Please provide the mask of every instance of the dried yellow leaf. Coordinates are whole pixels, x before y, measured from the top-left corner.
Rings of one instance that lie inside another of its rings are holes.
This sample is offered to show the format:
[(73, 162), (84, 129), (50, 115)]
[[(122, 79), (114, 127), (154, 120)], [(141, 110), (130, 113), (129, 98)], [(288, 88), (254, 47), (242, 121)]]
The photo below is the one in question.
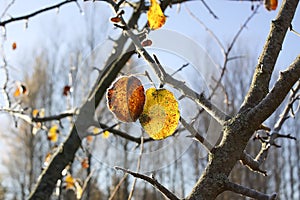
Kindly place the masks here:
[(39, 112), (39, 110), (38, 109), (34, 109), (32, 112), (32, 115), (34, 118), (38, 116)]
[(150, 0), (151, 5), (147, 14), (148, 21), (149, 25), (149, 27), (153, 30), (160, 28), (165, 24), (166, 18), (166, 17), (162, 11), (160, 6), (157, 2), (156, 0)]
[(55, 126), (52, 126), (48, 132), (48, 133), (47, 137), (48, 135), (48, 140), (50, 140), (52, 142), (56, 142), (58, 137), (59, 130), (57, 125), (53, 125)]
[(40, 109), (34, 109), (32, 112), (32, 117), (37, 118), (35, 117), (40, 117), (40, 118), (44, 117), (45, 111), (45, 110), (43, 107), (42, 109), (38, 110)]
[(178, 103), (173, 93), (165, 89), (150, 88), (146, 92), (146, 101), (143, 112), (140, 117), (139, 120), (144, 130), (148, 133), (150, 137), (156, 140), (163, 139), (173, 134), (177, 128), (180, 116), (179, 108)]
[(101, 132), (100, 128), (96, 127), (94, 127), (92, 132), (94, 132), (92, 133), (96, 135), (99, 134)]
[(66, 187), (66, 189), (74, 189), (75, 185), (75, 179), (69, 174), (68, 174), (65, 179)]
[(110, 132), (106, 130), (106, 131), (103, 132), (102, 137), (106, 139), (107, 138), (109, 137), (110, 133)]
[(13, 97), (18, 97), (22, 95), (28, 95), (28, 93), (29, 93), (26, 85), (25, 84), (18, 81), (16, 83), (16, 89), (13, 95), (15, 96)]

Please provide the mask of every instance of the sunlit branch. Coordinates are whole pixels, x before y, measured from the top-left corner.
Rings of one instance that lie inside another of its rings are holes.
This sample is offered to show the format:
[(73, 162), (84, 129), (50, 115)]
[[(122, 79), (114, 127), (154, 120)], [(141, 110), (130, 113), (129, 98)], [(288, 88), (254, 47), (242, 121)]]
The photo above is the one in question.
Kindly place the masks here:
[(193, 126), (189, 124), (181, 117), (180, 120), (183, 126), (189, 131), (191, 135), (205, 147), (208, 152), (209, 152), (213, 149), (213, 145), (211, 145), (209, 141), (205, 140), (207, 139), (205, 138), (200, 134), (198, 132)]
[(292, 23), (289, 28), (291, 32), (298, 36), (299, 37), (300, 37), (300, 33), (294, 30)]
[[(204, 94), (199, 94), (194, 91), (190, 88), (183, 82), (173, 78), (173, 77), (166, 73), (164, 69), (160, 64), (156, 56), (154, 56), (154, 60), (148, 53), (141, 44), (141, 43), (138, 37), (128, 28), (127, 27), (124, 31), (133, 42), (136, 48), (137, 53), (147, 61), (147, 62), (152, 68), (155, 72), (157, 76), (160, 80), (162, 84), (166, 83), (172, 86), (177, 89), (183, 94), (187, 97), (193, 100), (202, 107), (213, 117), (221, 124), (224, 124), (225, 120), (229, 118), (229, 116), (228, 116), (220, 110), (207, 99), (205, 98)], [(121, 17), (123, 26), (127, 26), (123, 18)]]
[(283, 1), (282, 5), (275, 20), (272, 20), (271, 26), (268, 37), (265, 42), (264, 47), (258, 61), (252, 81), (251, 85), (242, 105), (240, 109), (240, 113), (250, 108), (253, 108), (263, 100), (269, 92), (269, 86), (271, 78), (274, 68), (276, 62), (279, 54), (282, 49), (282, 46), (284, 39), (294, 17), (297, 6), (299, 2), (298, 0), (290, 0), (288, 1)]
[(242, 155), (241, 160), (242, 164), (247, 166), (247, 167), (253, 171), (261, 173), (265, 176), (267, 176), (267, 172), (264, 170), (260, 169), (260, 167), (261, 163), (256, 160), (250, 155), (244, 151), (244, 153)]
[(119, 167), (115, 167), (116, 170), (120, 170), (131, 175), (135, 177), (146, 181), (156, 188), (158, 190), (164, 195), (170, 199), (171, 200), (179, 200), (179, 198), (174, 195), (174, 194), (161, 184), (153, 177), (151, 177), (138, 173), (132, 171)]
[[(111, 5), (116, 12), (117, 12), (124, 3), (128, 4), (135, 9), (138, 9), (136, 8), (141, 7), (141, 11), (145, 11), (149, 10), (149, 6), (145, 5), (144, 2), (145, 4), (144, 0), (139, 2), (140, 3), (130, 2), (125, 0), (121, 0), (117, 3), (114, 2), (116, 1), (110, 0), (82, 0), (85, 1), (105, 1)], [(186, 2), (193, 1), (197, 1), (195, 0), (164, 0), (166, 1), (161, 1), (161, 3), (160, 5), (163, 12), (168, 6), (170, 6), (176, 4), (180, 4)], [(142, 7), (141, 5), (142, 3)]]
[[(284, 138), (289, 139), (296, 140), (296, 138), (290, 134), (283, 134), (279, 133), (283, 124), (288, 118), (289, 113), (292, 108), (294, 103), (297, 99), (297, 93), (300, 89), (300, 82), (298, 79), (298, 83), (295, 89), (291, 89), (291, 95), (288, 103), (279, 118), (274, 128), (271, 132), (267, 131), (258, 132), (254, 138), (257, 139), (261, 142), (261, 148), (255, 159), (246, 153), (244, 153), (241, 159), (242, 163), (250, 168), (255, 171), (261, 172), (266, 175), (266, 172), (259, 168), (266, 159), (271, 146), (274, 146), (278, 148), (282, 147), (275, 142), (279, 138)], [(281, 77), (276, 83), (274, 87), (271, 91), (270, 94), (276, 95), (276, 93), (281, 93), (283, 89), (279, 89), (279, 88), (286, 85), (283, 77)], [(281, 76), (287, 76), (286, 78), (287, 80), (289, 70), (293, 75), (297, 75), (297, 72), (293, 71), (299, 64), (298, 68), (300, 68), (300, 60), (294, 62), (294, 64), (286, 71), (281, 73)], [(275, 96), (269, 97), (269, 95), (265, 98), (266, 102), (268, 98), (275, 98)], [(300, 77), (300, 70), (298, 73)], [(293, 80), (288, 80), (291, 81)], [(286, 90), (289, 88), (285, 89)]]
[(248, 188), (235, 183), (229, 182), (227, 182), (225, 187), (226, 187), (227, 190), (234, 192), (238, 194), (242, 194), (242, 195), (250, 197), (255, 199), (264, 200), (275, 200), (277, 196), (277, 194), (276, 193), (272, 194), (265, 194), (260, 192), (253, 189)]
[(282, 126), (284, 123), (289, 117), (289, 113), (293, 107), (295, 101), (299, 100), (297, 93), (299, 92), (300, 88), (300, 81), (298, 81), (296, 88), (291, 90), (291, 94), (289, 98), (289, 101), (279, 118), (274, 127), (274, 131), (276, 132), (280, 131)]
[(11, 17), (11, 18), (0, 22), (0, 26), (4, 27), (6, 25), (12, 22), (20, 21), (23, 20), (27, 20), (37, 15), (45, 12), (51, 10), (59, 8), (63, 5), (66, 4), (73, 2), (77, 2), (77, 0), (67, 0), (62, 2), (61, 2), (52, 6), (46, 7), (42, 9), (36, 11), (29, 14), (17, 17)]
[(8, 108), (0, 108), (0, 112), (5, 112), (10, 114), (15, 117), (19, 118), (25, 121), (30, 124), (41, 122), (44, 122), (57, 120), (59, 121), (64, 118), (73, 116), (79, 113), (75, 113), (77, 112), (73, 110), (63, 112), (57, 115), (48, 116), (44, 117), (31, 117), (28, 115), (23, 113), (25, 112), (21, 110), (16, 110)]
[(259, 153), (258, 154), (255, 159), (258, 163), (260, 166), (266, 159), (271, 146), (273, 146), (278, 148), (282, 147), (276, 143), (276, 139), (281, 138), (283, 138), (295, 140), (297, 139), (289, 134), (280, 134), (276, 132), (271, 133), (273, 134), (266, 134), (268, 135), (264, 137), (257, 134), (256, 138), (257, 137), (260, 140), (262, 144), (261, 143), (261, 148)]
[(246, 165), (248, 168), (254, 171), (259, 172), (266, 176), (267, 176), (267, 172), (261, 169), (260, 167), (266, 159), (268, 155), (271, 146), (274, 146), (278, 148), (282, 146), (279, 145), (275, 143), (276, 139), (280, 138), (284, 138), (296, 140), (297, 139), (289, 134), (280, 134), (276, 132), (272, 131), (274, 132), (271, 134), (266, 131), (262, 131), (266, 134), (262, 136), (258, 133), (257, 133), (255, 138), (253, 139), (257, 139), (260, 140), (261, 144), (261, 148), (255, 159), (251, 156), (245, 152), (242, 155), (241, 159), (242, 164)]
[(280, 72), (280, 74), (279, 78), (276, 82), (273, 87), (264, 99), (261, 100), (260, 103), (248, 112), (248, 117), (255, 118), (260, 124), (268, 118), (282, 102), (289, 92), (295, 83), (299, 80), (300, 76), (300, 54), (289, 67), (289, 68), (284, 71)]

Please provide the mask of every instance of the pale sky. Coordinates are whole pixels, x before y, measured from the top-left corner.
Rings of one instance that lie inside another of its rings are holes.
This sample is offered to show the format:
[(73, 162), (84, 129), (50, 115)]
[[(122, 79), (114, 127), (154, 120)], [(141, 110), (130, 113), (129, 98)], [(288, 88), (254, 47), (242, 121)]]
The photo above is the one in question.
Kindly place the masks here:
[[(195, 1), (189, 2), (179, 8), (178, 6), (174, 6), (166, 10), (166, 14), (169, 18), (163, 28), (173, 30), (192, 38), (202, 47), (210, 46), (214, 52), (218, 52), (218, 47), (211, 39), (207, 32), (186, 12), (186, 5), (201, 20), (218, 36), (225, 46), (232, 40), (233, 36), (251, 13), (251, 3), (241, 1), (211, 0), (207, 2), (211, 8), (219, 18), (218, 20), (214, 19), (200, 1)], [(67, 40), (74, 40), (72, 36), (81, 35), (85, 30), (82, 26), (84, 19), (75, 3), (62, 6), (58, 14), (55, 10), (44, 13), (29, 20), (27, 30), (24, 29), (25, 21), (17, 22), (7, 25), (7, 40), (5, 44), (5, 51), (9, 61), (14, 62), (30, 53), (30, 49), (38, 43), (42, 46), (51, 38), (55, 38), (58, 31)], [(242, 34), (239, 41), (244, 45), (249, 44), (249, 48), (257, 55), (260, 53), (270, 27), (270, 21), (274, 19), (279, 9), (269, 12), (261, 5), (257, 14), (250, 22)], [(284, 67), (291, 62), (297, 56), (300, 51), (300, 38), (293, 33), (289, 32), (286, 38), (281, 55), (276, 66)], [(31, 0), (25, 1), (17, 0), (8, 13), (12, 16), (18, 16), (30, 13), (41, 7), (48, 6), (60, 1), (47, 0), (39, 1)], [(112, 10), (105, 2), (96, 2), (95, 4), (99, 10), (99, 29), (113, 14)], [(2, 13), (3, 8), (11, 1), (5, 0), (0, 2), (0, 13)], [(294, 20), (293, 25), (294, 29), (300, 31), (300, 21)], [(11, 51), (11, 43), (15, 41), (18, 45), (17, 51)], [(92, 2), (81, 3), (82, 10)], [(145, 15), (139, 23), (143, 24), (147, 21)], [(293, 19), (300, 19), (299, 11)], [(109, 34), (114, 34), (114, 30), (106, 31)], [(22, 66), (16, 66), (17, 69)]]

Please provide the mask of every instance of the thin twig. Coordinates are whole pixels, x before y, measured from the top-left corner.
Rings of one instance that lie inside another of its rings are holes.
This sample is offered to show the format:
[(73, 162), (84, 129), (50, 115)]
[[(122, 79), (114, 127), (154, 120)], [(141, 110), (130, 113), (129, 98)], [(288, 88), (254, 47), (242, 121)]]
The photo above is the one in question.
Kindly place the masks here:
[(190, 132), (192, 136), (196, 139), (205, 147), (208, 152), (209, 152), (213, 149), (213, 145), (211, 145), (209, 141), (205, 140), (207, 139), (205, 138), (200, 134), (198, 132), (193, 126), (187, 123), (184, 119), (184, 118), (181, 117), (180, 120), (183, 126)]
[(295, 101), (299, 99), (296, 98), (297, 93), (300, 89), (300, 80), (299, 80), (297, 85), (296, 88), (291, 90), (291, 94), (289, 98), (290, 99), (288, 104), (286, 106), (279, 118), (274, 127), (274, 131), (277, 132), (279, 132), (281, 130), (282, 126), (284, 123), (289, 117), (288, 118), (289, 113), (292, 108)]
[(300, 37), (300, 33), (294, 30), (291, 24), (290, 26), (290, 31), (296, 35)]
[(222, 80), (226, 71), (228, 62), (238, 58), (241, 58), (239, 57), (229, 57), (230, 54), (232, 49), (242, 32), (247, 26), (247, 25), (255, 15), (257, 12), (260, 6), (258, 4), (251, 14), (245, 21), (233, 38), (230, 44), (226, 50), (224, 49), (222, 50), (224, 58), (224, 62), (222, 68), (221, 73), (218, 80), (217, 81), (208, 99), (211, 99), (212, 97), (215, 93), (221, 83)]
[(189, 8), (186, 4), (185, 7), (185, 8), (190, 16), (204, 28), (216, 42), (222, 51), (223, 54), (225, 54), (225, 49), (221, 41), (220, 40), (213, 31), (206, 26), (204, 22), (199, 19)]
[(0, 22), (2, 19), (7, 13), (10, 8), (15, 2), (15, 0), (12, 0), (6, 7), (0, 17)]
[(94, 168), (86, 178), (85, 177), (84, 183), (82, 187), (82, 193), (85, 192), (89, 182), (91, 179), (95, 171), (95, 170)]
[(205, 7), (209, 12), (215, 19), (219, 19), (217, 16), (208, 5), (204, 0), (201, 0), (201, 1)]
[[(138, 144), (141, 144), (142, 140), (141, 137), (135, 137), (128, 134), (119, 130), (115, 129), (114, 128), (114, 127), (107, 126), (107, 125), (103, 123), (99, 123), (99, 124), (101, 128), (106, 130), (110, 132), (115, 135), (119, 136), (130, 141), (134, 142)], [(156, 141), (151, 138), (145, 138), (144, 140), (143, 138), (143, 143), (151, 142), (152, 141)]]
[[(143, 142), (144, 137), (142, 135), (141, 140), (140, 149), (140, 153), (138, 159), (137, 167), (136, 171), (139, 172), (141, 163), (141, 159), (142, 159), (144, 144), (143, 146), (144, 143)], [(132, 200), (131, 199), (133, 195), (137, 179), (138, 178), (134, 178), (132, 185), (132, 187), (129, 194), (128, 199), (128, 200)]]
[(57, 115), (50, 116), (44, 117), (30, 117), (30, 116), (26, 114), (25, 115), (23, 110), (16, 110), (8, 108), (0, 108), (0, 112), (5, 112), (10, 114), (14, 117), (19, 118), (30, 124), (34, 124), (34, 123), (51, 121), (56, 120), (60, 121), (61, 119), (72, 116), (76, 115), (76, 110), (75, 112), (71, 110), (72, 111), (66, 111), (61, 113)]
[(44, 117), (36, 117), (32, 118), (32, 122), (43, 122), (56, 120), (60, 120), (64, 118), (69, 117), (76, 115), (76, 111), (75, 113), (73, 110), (69, 110), (71, 111), (68, 111), (61, 113), (57, 115), (50, 116)]
[(112, 200), (117, 193), (117, 192), (122, 184), (124, 182), (128, 175), (128, 173), (126, 173), (115, 187), (113, 191), (108, 199), (108, 200)]
[(260, 7), (260, 4), (258, 4), (251, 14), (246, 20), (235, 35), (232, 41), (227, 50), (227, 52), (230, 52), (232, 48), (236, 42), (242, 32), (247, 26), (247, 25), (251, 20), (258, 12), (257, 12)]
[[(1, 50), (1, 53), (3, 64), (2, 68), (4, 69), (4, 81), (2, 89), (4, 94), (4, 98), (6, 106), (6, 107), (10, 108), (11, 106), (11, 101), (10, 97), (8, 93), (8, 89), (9, 75), (8, 65), (4, 48), (4, 41), (2, 41), (0, 46)], [(3, 40), (5, 40), (6, 34), (5, 32), (4, 38)], [(3, 30), (5, 31), (5, 29)]]
[(181, 71), (186, 67), (190, 64), (189, 63), (185, 63), (187, 64), (184, 64), (174, 72), (170, 75), (173, 76), (177, 73)]
[(164, 195), (170, 199), (171, 200), (179, 200), (179, 199), (175, 194), (170, 191), (156, 180), (154, 177), (150, 177), (142, 174), (131, 171), (120, 167), (115, 167), (116, 170), (120, 170), (133, 176), (137, 178), (139, 178), (146, 181), (156, 188), (157, 189)]
[(29, 14), (17, 17), (13, 17), (11, 18), (0, 22), (0, 26), (4, 26), (9, 23), (18, 21), (23, 20), (27, 20), (32, 17), (34, 17), (34, 16), (45, 12), (51, 10), (56, 9), (65, 4), (72, 3), (70, 2), (75, 2), (78, 0), (67, 0), (62, 2), (61, 2), (52, 6), (47, 7), (36, 11)]

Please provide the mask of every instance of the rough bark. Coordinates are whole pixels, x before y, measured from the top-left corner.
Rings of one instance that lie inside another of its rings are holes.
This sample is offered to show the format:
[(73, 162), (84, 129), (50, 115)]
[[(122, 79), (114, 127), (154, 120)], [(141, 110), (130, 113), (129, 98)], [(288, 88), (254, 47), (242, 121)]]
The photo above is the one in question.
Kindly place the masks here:
[(284, 39), (287, 31), (291, 23), (298, 4), (298, 0), (284, 1), (277, 18), (272, 23), (268, 38), (266, 42), (262, 53), (258, 62), (251, 86), (239, 113), (231, 119), (226, 122), (223, 127), (223, 138), (219, 146), (215, 147), (211, 152), (209, 158), (209, 162), (204, 172), (193, 189), (191, 193), (186, 199), (191, 200), (199, 200), (203, 199), (207, 200), (214, 199), (221, 193), (226, 190), (226, 185), (228, 182), (228, 177), (236, 162), (240, 159), (245, 148), (250, 138), (261, 123), (267, 119), (272, 114), (285, 98), (291, 88), (300, 77), (300, 62), (298, 57), (292, 65), (284, 72), (282, 72), (280, 77), (273, 89), (269, 93), (269, 84), (272, 73)]
[(283, 42), (289, 27), (290, 27), (298, 4), (298, 0), (293, 0), (291, 1), (283, 1), (282, 5), (276, 19), (272, 21), (270, 30), (263, 49), (258, 61), (255, 72), (253, 76), (252, 82), (248, 92), (245, 98), (243, 105), (239, 111), (243, 111), (249, 108), (253, 107), (263, 99), (269, 91), (269, 84), (272, 74), (274, 67), (282, 47)]

